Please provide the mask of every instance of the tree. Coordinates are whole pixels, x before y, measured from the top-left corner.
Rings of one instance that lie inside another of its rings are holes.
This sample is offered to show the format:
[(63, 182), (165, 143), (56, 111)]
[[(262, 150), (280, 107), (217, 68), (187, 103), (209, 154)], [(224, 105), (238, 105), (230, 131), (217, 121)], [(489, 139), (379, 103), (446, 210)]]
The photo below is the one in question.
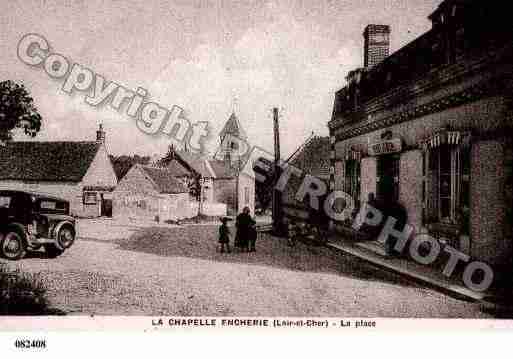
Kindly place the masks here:
[(12, 130), (16, 128), (23, 128), (26, 135), (34, 137), (39, 131), (41, 127), (41, 122), (42, 118), (34, 104), (33, 98), (29, 94), (23, 84), (18, 84), (10, 80), (0, 82), (0, 142), (8, 141), (12, 139)]

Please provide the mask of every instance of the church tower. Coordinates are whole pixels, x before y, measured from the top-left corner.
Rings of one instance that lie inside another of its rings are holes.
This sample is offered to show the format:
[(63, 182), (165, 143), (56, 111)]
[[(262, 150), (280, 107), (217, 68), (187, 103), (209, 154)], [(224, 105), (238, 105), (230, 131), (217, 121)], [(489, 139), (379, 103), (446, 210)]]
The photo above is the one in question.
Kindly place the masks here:
[(240, 150), (244, 150), (239, 148), (241, 141), (247, 141), (247, 136), (234, 112), (233, 111), (225, 125), (219, 134), (220, 139), (221, 149), (225, 163), (232, 166), (237, 164), (240, 159)]

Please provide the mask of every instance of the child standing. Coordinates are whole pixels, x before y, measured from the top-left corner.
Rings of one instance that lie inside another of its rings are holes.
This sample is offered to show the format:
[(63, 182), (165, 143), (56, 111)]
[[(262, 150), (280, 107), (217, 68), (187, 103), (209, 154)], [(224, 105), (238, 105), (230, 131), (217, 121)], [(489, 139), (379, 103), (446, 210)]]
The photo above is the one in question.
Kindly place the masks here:
[(255, 252), (256, 250), (255, 245), (257, 238), (258, 233), (257, 235), (256, 223), (251, 223), (248, 233), (249, 238), (248, 239), (249, 244), (248, 249), (249, 252)]
[(227, 225), (229, 218), (225, 217), (222, 217), (221, 220), (222, 224), (219, 228), (219, 242), (221, 246), (220, 251), (222, 253), (224, 253), (225, 246), (226, 246), (227, 252), (230, 253), (229, 241), (229, 237), (230, 231)]

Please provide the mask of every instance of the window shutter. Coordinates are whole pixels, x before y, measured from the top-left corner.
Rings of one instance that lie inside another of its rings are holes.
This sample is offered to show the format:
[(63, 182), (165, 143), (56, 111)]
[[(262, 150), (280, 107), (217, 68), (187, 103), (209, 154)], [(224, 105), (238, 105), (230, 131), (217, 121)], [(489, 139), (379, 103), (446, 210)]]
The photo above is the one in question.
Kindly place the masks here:
[(438, 151), (433, 151), (428, 148), (425, 152), (426, 159), (425, 162), (425, 204), (426, 222), (429, 222), (433, 220), (438, 217), (438, 197), (439, 199), (438, 190)]

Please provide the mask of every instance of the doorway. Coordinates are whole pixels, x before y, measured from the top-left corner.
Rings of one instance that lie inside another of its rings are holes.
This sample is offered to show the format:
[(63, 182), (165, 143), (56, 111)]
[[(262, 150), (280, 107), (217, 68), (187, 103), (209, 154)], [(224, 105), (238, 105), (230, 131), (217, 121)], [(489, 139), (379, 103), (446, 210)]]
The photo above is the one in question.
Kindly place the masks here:
[(399, 162), (400, 154), (387, 154), (379, 157), (377, 161), (377, 191), (376, 196), (378, 200), (384, 203), (397, 203), (399, 199)]
[(106, 198), (102, 192), (100, 195), (101, 200), (100, 203), (100, 216), (111, 217), (112, 217), (112, 199), (110, 198)]

